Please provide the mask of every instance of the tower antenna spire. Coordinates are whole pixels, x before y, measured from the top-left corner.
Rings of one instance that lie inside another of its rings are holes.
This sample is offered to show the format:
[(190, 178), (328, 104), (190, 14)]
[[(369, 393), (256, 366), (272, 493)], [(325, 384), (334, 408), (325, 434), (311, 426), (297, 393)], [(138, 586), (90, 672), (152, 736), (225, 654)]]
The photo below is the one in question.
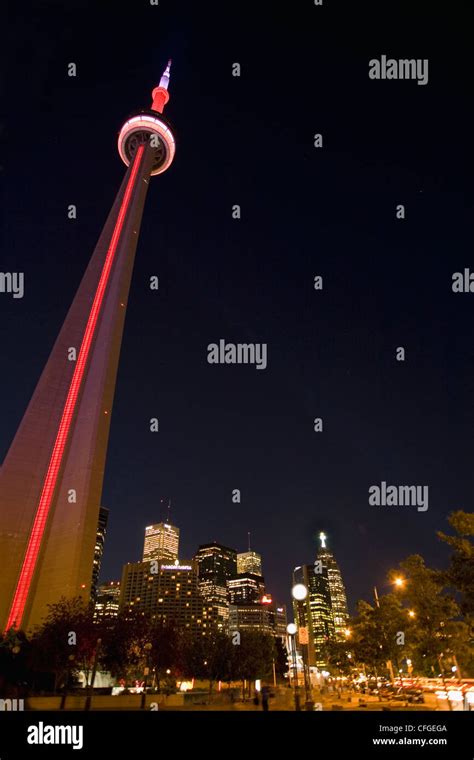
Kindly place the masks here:
[(248, 535), (248, 550), (250, 553), (251, 549), (251, 543), (250, 538), (251, 540), (251, 534), (249, 530)]
[(159, 84), (152, 92), (152, 110), (162, 113), (165, 105), (169, 100), (169, 94), (168, 90), (170, 75), (171, 59), (169, 59), (166, 67), (161, 77)]
[(170, 76), (170, 69), (172, 61), (172, 59), (169, 59), (166, 67), (162, 75), (160, 80), (159, 87), (162, 87), (167, 90), (168, 88)]

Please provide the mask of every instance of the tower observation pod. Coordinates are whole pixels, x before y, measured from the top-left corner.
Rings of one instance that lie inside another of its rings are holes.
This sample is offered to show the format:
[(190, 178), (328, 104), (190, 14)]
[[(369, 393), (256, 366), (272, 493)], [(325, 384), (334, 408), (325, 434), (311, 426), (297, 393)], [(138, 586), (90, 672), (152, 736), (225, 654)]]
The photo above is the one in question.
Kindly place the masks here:
[(163, 173), (172, 163), (175, 152), (175, 141), (171, 127), (162, 112), (169, 99), (168, 87), (170, 74), (170, 61), (158, 85), (153, 91), (151, 107), (128, 118), (121, 128), (118, 139), (119, 154), (127, 167), (126, 172), (73, 301), (0, 470), (0, 630), (16, 629), (31, 630), (45, 619), (49, 606), (61, 600), (81, 597), (86, 603), (91, 599), (94, 559), (109, 432), (123, 330), (136, 249), (150, 176)]
[(121, 128), (118, 139), (118, 150), (123, 161), (128, 166), (135, 156), (139, 146), (148, 144), (153, 152), (153, 160), (151, 168), (151, 176), (163, 173), (172, 163), (175, 153), (175, 141), (170, 124), (162, 115), (163, 109), (169, 99), (168, 87), (170, 74), (171, 59), (169, 60), (166, 68), (161, 78), (159, 86), (152, 91), (152, 104), (150, 109), (137, 112), (128, 118)]

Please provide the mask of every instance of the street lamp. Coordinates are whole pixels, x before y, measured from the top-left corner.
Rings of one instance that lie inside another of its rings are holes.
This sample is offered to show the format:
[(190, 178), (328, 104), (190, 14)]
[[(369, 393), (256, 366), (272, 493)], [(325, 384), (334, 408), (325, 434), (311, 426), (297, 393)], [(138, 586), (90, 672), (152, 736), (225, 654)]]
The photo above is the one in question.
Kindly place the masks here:
[(308, 591), (307, 587), (302, 583), (298, 583), (293, 586), (292, 591), (292, 595), (294, 599), (298, 602), (304, 601), (307, 597)]
[[(300, 639), (300, 644), (302, 648), (305, 692), (305, 696), (306, 700), (305, 705), (307, 710), (312, 710), (314, 705), (312, 701), (308, 672), (308, 636), (309, 632), (307, 627), (306, 629), (306, 640), (304, 644)], [(296, 603), (297, 610), (298, 626), (300, 631), (303, 625), (305, 619), (303, 613), (303, 604), (307, 598), (308, 594), (308, 588), (302, 583), (296, 583), (292, 589), (292, 596)]]
[[(383, 584), (384, 586), (393, 585), (397, 588), (404, 588), (406, 581), (406, 579), (400, 576), (396, 576), (391, 582), (387, 584)], [(378, 591), (377, 586), (374, 586), (374, 596), (375, 602), (377, 607), (380, 607)]]
[[(397, 588), (403, 588), (406, 582), (406, 579), (400, 576), (396, 576), (388, 585), (393, 585)], [(390, 658), (387, 662), (387, 666), (389, 673), (392, 686), (395, 682), (392, 662)], [(380, 609), (380, 604), (377, 586), (374, 586), (374, 596), (376, 607)], [(411, 618), (414, 616), (409, 613)]]
[(295, 704), (295, 711), (299, 711), (301, 709), (300, 704), (299, 690), (297, 672), (296, 644), (295, 639), (297, 631), (297, 627), (295, 623), (289, 623), (286, 628), (290, 641), (290, 646), (292, 659), (293, 671), (294, 700)]

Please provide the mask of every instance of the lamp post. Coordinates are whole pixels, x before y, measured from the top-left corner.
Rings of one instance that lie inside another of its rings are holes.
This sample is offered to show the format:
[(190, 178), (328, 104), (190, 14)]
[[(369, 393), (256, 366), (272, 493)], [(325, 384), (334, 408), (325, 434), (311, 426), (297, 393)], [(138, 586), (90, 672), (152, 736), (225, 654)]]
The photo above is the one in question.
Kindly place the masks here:
[[(397, 588), (403, 588), (406, 582), (404, 578), (398, 576), (393, 579), (394, 580), (390, 583)], [(395, 680), (394, 676), (392, 660), (390, 658), (387, 662), (387, 668), (389, 672), (391, 683), (393, 685), (395, 684)], [(375, 603), (377, 608), (380, 609), (380, 604), (377, 586), (374, 585), (374, 597)]]
[(297, 671), (296, 644), (295, 639), (297, 628), (296, 623), (289, 623), (286, 630), (290, 640), (291, 656), (292, 654), (293, 674), (294, 697), (295, 707), (295, 711), (299, 711), (301, 709), (300, 704), (299, 689)]
[[(308, 670), (309, 666), (308, 659), (308, 636), (309, 632), (306, 627), (306, 637), (304, 642), (300, 641), (302, 649), (305, 692), (305, 704), (306, 710), (313, 710), (314, 704), (312, 700), (311, 689)], [(298, 626), (299, 631), (303, 626), (305, 619), (303, 613), (303, 605), (308, 595), (308, 588), (302, 583), (296, 583), (292, 589), (292, 596), (296, 603), (297, 610)]]

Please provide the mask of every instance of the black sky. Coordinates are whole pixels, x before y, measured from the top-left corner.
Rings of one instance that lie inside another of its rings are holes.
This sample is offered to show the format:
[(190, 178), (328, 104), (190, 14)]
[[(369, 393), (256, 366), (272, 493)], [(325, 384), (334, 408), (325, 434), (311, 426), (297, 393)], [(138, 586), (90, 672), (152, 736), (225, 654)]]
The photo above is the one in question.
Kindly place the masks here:
[[(160, 1), (100, 4), (80, 0), (17, 6), (3, 44), (6, 63), (3, 89), (6, 117), (2, 121), (3, 186), (0, 272), (24, 271), (26, 295), (20, 301), (0, 293), (1, 378), (0, 383), (0, 458), (4, 457), (76, 290), (125, 170), (116, 150), (116, 134), (127, 114), (146, 106), (169, 56), (173, 61), (167, 116), (175, 126), (178, 152), (171, 170), (151, 182), (135, 265), (116, 391), (103, 500), (111, 510), (102, 577), (120, 577), (122, 563), (140, 558), (144, 526), (161, 518), (160, 497), (172, 496), (172, 521), (181, 527), (183, 557), (189, 557), (199, 544), (214, 539), (244, 551), (250, 529), (253, 548), (262, 553), (268, 590), (287, 602), (292, 566), (314, 560), (317, 532), (325, 530), (342, 570), (352, 605), (409, 553), (422, 553), (430, 564), (443, 565), (448, 554), (435, 535), (452, 509), (472, 509), (473, 382), (472, 295), (451, 293), (451, 274), (472, 265), (472, 66), (468, 54), (468, 26), (456, 7), (415, 2), (343, 4), (326, 0), (321, 8), (306, 0), (287, 4)], [(368, 487), (381, 482), (429, 485), (429, 511), (368, 506)], [(268, 368), (208, 365), (206, 346), (219, 340), (268, 343)], [(429, 83), (369, 80), (368, 61), (384, 54), (394, 58), (429, 58)], [(395, 220), (395, 205), (405, 203), (407, 220)], [(149, 276), (161, 278), (158, 294), (148, 290)], [(149, 433), (149, 417), (159, 417), (160, 433)], [(77, 204), (78, 220), (67, 220), (67, 205)], [(313, 433), (313, 418), (323, 417), (324, 433)], [(313, 291), (314, 275), (324, 276), (323, 292)], [(396, 346), (406, 347), (406, 362), (395, 361)], [(313, 148), (314, 133), (323, 133), (324, 149)], [(231, 219), (232, 204), (241, 204), (242, 220)], [(231, 503), (234, 488), (242, 489), (242, 505)], [(67, 63), (77, 63), (78, 77), (67, 77)], [(233, 62), (242, 64), (241, 78), (230, 75)]]

